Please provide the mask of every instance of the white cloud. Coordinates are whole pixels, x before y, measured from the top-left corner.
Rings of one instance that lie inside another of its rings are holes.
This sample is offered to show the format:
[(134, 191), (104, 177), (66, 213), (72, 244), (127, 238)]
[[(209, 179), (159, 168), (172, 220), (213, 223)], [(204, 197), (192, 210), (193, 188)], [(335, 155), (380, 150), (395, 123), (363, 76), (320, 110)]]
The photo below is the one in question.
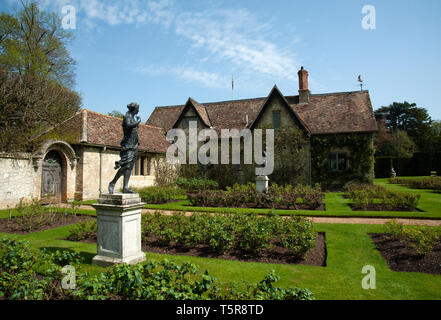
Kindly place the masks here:
[(259, 21), (245, 9), (240, 10), (219, 10), (180, 14), (176, 21), (176, 34), (182, 36), (191, 41), (193, 47), (204, 49), (216, 60), (230, 63), (241, 70), (241, 72), (291, 80), (297, 81), (297, 71), (300, 64), (290, 50), (282, 48), (274, 43), (271, 34), (271, 25)]
[(212, 88), (221, 88), (227, 86), (230, 80), (226, 78), (221, 76), (217, 73), (197, 70), (192, 67), (177, 67), (165, 66), (149, 65), (147, 66), (139, 66), (135, 68), (135, 72), (139, 74), (151, 76), (155, 76), (172, 75), (176, 77), (193, 83), (196, 82), (205, 87)]
[[(71, 5), (75, 7), (77, 13), (83, 20), (86, 26), (91, 27), (96, 27), (98, 23), (103, 22), (112, 26), (124, 24), (136, 24), (157, 23), (161, 24), (167, 29), (173, 20), (172, 0), (153, 0), (149, 1), (137, 0), (71, 0), (39, 0), (40, 8), (60, 11), (61, 7), (65, 5)], [(19, 0), (7, 0), (11, 3), (19, 3)]]
[[(42, 6), (54, 9), (63, 5), (72, 4), (77, 8), (77, 26), (82, 18), (85, 25), (91, 27), (98, 26), (103, 23), (113, 26), (124, 24), (144, 25), (150, 23), (159, 24), (167, 30), (173, 30), (176, 36), (186, 41), (190, 53), (196, 53), (197, 58), (193, 60), (192, 72), (185, 72), (186, 69), (175, 68), (173, 74), (189, 80), (193, 79), (204, 85), (215, 86), (217, 76), (210, 72), (201, 71), (207, 65), (221, 69), (228, 73), (234, 72), (246, 82), (255, 84), (265, 83), (265, 86), (283, 81), (297, 82), (297, 70), (302, 64), (299, 58), (294, 54), (296, 45), (299, 39), (295, 34), (285, 38), (280, 35), (280, 24), (272, 21), (270, 16), (259, 17), (245, 9), (236, 10), (224, 9), (215, 9), (190, 12), (181, 11), (174, 6), (173, 0), (74, 0), (40, 0)], [(310, 79), (311, 84), (316, 83)], [(205, 81), (204, 76), (208, 77)]]

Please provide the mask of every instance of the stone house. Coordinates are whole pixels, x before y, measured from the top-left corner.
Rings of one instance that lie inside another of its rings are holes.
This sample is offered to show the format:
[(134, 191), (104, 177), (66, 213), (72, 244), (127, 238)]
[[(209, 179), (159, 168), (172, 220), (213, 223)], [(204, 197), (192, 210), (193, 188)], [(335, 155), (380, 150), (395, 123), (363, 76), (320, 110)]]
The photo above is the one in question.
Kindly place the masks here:
[[(13, 207), (22, 200), (27, 201), (34, 199), (44, 202), (64, 202), (72, 200), (86, 200), (98, 198), (101, 192), (107, 192), (108, 183), (112, 180), (116, 172), (114, 168), (115, 162), (119, 160), (120, 143), (123, 136), (122, 127), (122, 119), (111, 117), (84, 109), (72, 117), (38, 137), (39, 147), (35, 153), (0, 154), (0, 172), (1, 176), (0, 191), (0, 208)], [(163, 129), (149, 125), (141, 124), (138, 129), (139, 141), (139, 147), (138, 160), (134, 168), (130, 182), (130, 186), (136, 188), (151, 186), (154, 182), (154, 170), (153, 159), (158, 156), (163, 156), (170, 144), (166, 141)], [(122, 178), (116, 187), (116, 191), (122, 188)]]
[[(332, 187), (339, 187), (351, 181), (356, 182), (372, 182), (374, 175), (374, 154), (373, 139), (377, 126), (368, 91), (361, 91), (320, 94), (311, 94), (308, 87), (308, 72), (302, 67), (298, 73), (299, 79), (299, 95), (284, 96), (275, 85), (267, 97), (206, 103), (199, 103), (190, 97), (185, 105), (156, 107), (148, 120), (146, 124), (162, 128), (167, 131), (173, 128), (187, 128), (190, 121), (197, 121), (198, 129), (213, 128), (220, 135), (221, 129), (238, 129), (273, 128), (277, 130), (283, 128), (294, 128), (302, 132), (306, 142), (302, 147), (303, 151), (302, 161), (304, 161), (303, 170), (301, 176), (291, 177), (289, 182), (293, 184), (304, 183), (312, 184), (318, 182), (325, 186)], [(296, 158), (289, 158), (290, 150), (287, 157), (283, 158), (283, 165), (300, 161)], [(236, 168), (238, 183), (242, 174), (243, 167), (239, 166)], [(286, 149), (283, 145), (281, 150), (275, 150), (276, 155)], [(278, 175), (285, 175), (284, 168)], [(253, 176), (246, 180), (253, 181)]]

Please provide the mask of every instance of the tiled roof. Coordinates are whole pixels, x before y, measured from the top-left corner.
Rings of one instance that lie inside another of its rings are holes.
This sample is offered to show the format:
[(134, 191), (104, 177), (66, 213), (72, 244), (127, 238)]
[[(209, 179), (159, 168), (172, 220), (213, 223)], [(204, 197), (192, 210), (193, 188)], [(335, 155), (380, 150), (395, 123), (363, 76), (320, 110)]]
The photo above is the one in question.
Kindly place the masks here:
[[(353, 92), (334, 93), (324, 94), (311, 94), (309, 104), (299, 104), (299, 96), (286, 96), (284, 97), (294, 112), (305, 125), (312, 134), (342, 133), (359, 132), (372, 132), (377, 130), (377, 126), (374, 115), (368, 91), (357, 91)], [(198, 104), (198, 108), (204, 108), (211, 125), (218, 131), (222, 129), (241, 129), (246, 128), (246, 115), (248, 115), (248, 125), (252, 124), (257, 117), (267, 97), (260, 98)], [(166, 132), (175, 124), (183, 109), (184, 105), (179, 106), (157, 107), (148, 120), (147, 124), (163, 128)]]
[(211, 123), (207, 113), (206, 108), (194, 100), (190, 98), (190, 100), (193, 105), (206, 126), (209, 127), (211, 127)]
[[(63, 139), (72, 144), (86, 144), (111, 147), (120, 148), (120, 143), (123, 137), (122, 119), (109, 116), (94, 112), (86, 109), (83, 109), (72, 117), (68, 119), (51, 131), (55, 131), (58, 138)], [(165, 131), (161, 128), (144, 124), (140, 124), (138, 129), (139, 143), (139, 150), (142, 151), (156, 153), (165, 153), (169, 145), (165, 137)], [(43, 136), (51, 136), (50, 130)]]

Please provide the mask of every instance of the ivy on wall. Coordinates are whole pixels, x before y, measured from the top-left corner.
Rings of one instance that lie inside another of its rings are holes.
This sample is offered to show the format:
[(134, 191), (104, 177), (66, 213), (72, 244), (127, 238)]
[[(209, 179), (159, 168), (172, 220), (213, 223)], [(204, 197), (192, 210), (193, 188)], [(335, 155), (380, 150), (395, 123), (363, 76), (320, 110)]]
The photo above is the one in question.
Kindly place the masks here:
[[(311, 139), (311, 153), (312, 179), (314, 183), (318, 182), (327, 187), (332, 186), (336, 186), (340, 187), (349, 182), (366, 183), (372, 183), (373, 176), (374, 158), (375, 150), (373, 144), (373, 135), (369, 133), (352, 134), (338, 134), (314, 136)], [(332, 172), (329, 167), (328, 159), (331, 152), (337, 150), (347, 150), (349, 166), (344, 172)]]

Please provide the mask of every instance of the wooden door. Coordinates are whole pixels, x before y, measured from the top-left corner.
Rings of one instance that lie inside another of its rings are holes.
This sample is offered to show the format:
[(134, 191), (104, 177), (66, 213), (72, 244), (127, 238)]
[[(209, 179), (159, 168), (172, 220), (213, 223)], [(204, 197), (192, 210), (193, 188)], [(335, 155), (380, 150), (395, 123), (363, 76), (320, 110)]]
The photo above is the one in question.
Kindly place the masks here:
[(41, 200), (42, 203), (61, 203), (62, 175), (62, 166), (61, 159), (58, 153), (54, 151), (52, 151), (47, 154), (43, 163), (42, 172)]

